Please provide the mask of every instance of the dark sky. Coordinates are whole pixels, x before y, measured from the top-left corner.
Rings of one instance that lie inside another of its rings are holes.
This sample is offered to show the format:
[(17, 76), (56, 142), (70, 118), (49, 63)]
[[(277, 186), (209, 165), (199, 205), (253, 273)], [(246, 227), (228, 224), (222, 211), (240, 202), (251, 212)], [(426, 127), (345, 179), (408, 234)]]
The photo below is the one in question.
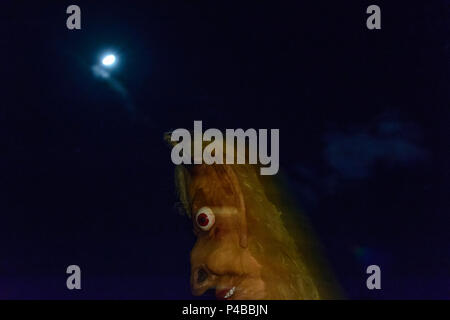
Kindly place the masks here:
[[(349, 298), (389, 299), (396, 298), (448, 298), (450, 285), (449, 197), (449, 100), (449, 2), (376, 1), (382, 11), (382, 30), (369, 31), (366, 27), (366, 8), (373, 2), (303, 1), (281, 3), (274, 1), (51, 1), (3, 1), (0, 7), (1, 87), (0, 114), (0, 298), (108, 298), (189, 299), (189, 252), (195, 240), (188, 220), (177, 213), (170, 152), (163, 140), (163, 133), (180, 127), (192, 129), (194, 120), (202, 120), (205, 128), (280, 128), (280, 163), (294, 194), (319, 235), (330, 263)], [(120, 62), (111, 74), (122, 90), (95, 76), (91, 69), (107, 49), (117, 52)], [(67, 291), (65, 268), (71, 264), (81, 265), (83, 291)], [(382, 291), (367, 291), (365, 268), (372, 263), (382, 268)], [(71, 31), (66, 28), (66, 7), (72, 3), (81, 6), (82, 30)]]

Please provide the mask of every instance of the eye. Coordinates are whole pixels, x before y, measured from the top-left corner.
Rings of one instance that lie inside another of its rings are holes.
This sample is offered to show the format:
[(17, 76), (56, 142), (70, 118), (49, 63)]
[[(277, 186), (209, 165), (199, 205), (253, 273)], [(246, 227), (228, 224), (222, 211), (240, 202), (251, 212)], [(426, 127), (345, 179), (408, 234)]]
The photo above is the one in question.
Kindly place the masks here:
[(195, 220), (197, 225), (201, 230), (206, 231), (210, 230), (212, 226), (213, 226), (215, 222), (215, 218), (214, 214), (210, 208), (208, 207), (203, 207), (198, 210), (198, 211), (195, 217)]

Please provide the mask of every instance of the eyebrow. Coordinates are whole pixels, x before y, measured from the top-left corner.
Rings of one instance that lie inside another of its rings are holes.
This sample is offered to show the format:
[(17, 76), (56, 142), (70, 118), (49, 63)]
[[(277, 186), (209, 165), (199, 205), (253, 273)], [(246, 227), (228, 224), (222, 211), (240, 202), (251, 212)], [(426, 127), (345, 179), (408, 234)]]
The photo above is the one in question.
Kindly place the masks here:
[[(193, 205), (196, 201), (205, 200), (206, 200), (206, 197), (204, 192), (203, 189), (199, 188), (197, 188), (192, 198), (192, 200), (190, 204), (191, 206), (191, 211), (193, 206)], [(196, 214), (194, 213), (193, 213), (194, 215)]]

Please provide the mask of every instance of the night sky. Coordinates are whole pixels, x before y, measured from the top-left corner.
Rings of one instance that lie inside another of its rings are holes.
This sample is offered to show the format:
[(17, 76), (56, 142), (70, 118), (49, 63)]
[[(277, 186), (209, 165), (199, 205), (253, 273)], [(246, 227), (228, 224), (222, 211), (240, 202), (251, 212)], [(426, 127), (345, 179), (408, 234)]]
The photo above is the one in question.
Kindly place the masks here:
[[(449, 72), (450, 52), (450, 1), (352, 1), (237, 1), (9, 1), (0, 4), (0, 70), (1, 74), (0, 131), (0, 299), (191, 299), (189, 276), (189, 253), (195, 241), (190, 221), (178, 213), (170, 151), (163, 139), (164, 133), (177, 128), (193, 129), (193, 120), (202, 120), (204, 128), (279, 128), (281, 172), (287, 179), (292, 193), (313, 226), (347, 299), (389, 299), (450, 298), (449, 174), (450, 152)], [(118, 87), (94, 75), (92, 67), (108, 49), (116, 53), (119, 61), (110, 73)], [(382, 290), (367, 291), (365, 268), (372, 263), (382, 267)], [(82, 267), (82, 291), (66, 289), (66, 268), (73, 263)], [(378, 3), (382, 13), (382, 30), (366, 29), (366, 7)], [(72, 4), (80, 5), (82, 30), (66, 29), (66, 7)]]

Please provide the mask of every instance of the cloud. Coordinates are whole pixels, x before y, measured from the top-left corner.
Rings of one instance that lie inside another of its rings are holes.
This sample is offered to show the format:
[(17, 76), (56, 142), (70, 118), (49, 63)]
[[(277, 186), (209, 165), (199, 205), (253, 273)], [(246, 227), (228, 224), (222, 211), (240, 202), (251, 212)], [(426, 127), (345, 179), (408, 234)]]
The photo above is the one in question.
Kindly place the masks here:
[(305, 209), (312, 209), (317, 207), (323, 196), (333, 194), (341, 190), (350, 183), (371, 179), (375, 178), (376, 169), (381, 167), (390, 170), (406, 170), (423, 166), (430, 157), (430, 153), (423, 145), (423, 134), (421, 128), (413, 122), (400, 120), (399, 115), (385, 114), (371, 123), (367, 123), (359, 126), (354, 126), (328, 132), (323, 135), (324, 148), (322, 150), (323, 161), (312, 166), (308, 166), (297, 162), (290, 172), (292, 187)]
[(394, 119), (384, 118), (371, 127), (348, 131), (327, 133), (324, 138), (325, 143), (324, 156), (327, 163), (339, 177), (346, 179), (361, 179), (369, 177), (373, 173), (373, 169), (376, 164), (386, 165), (390, 167), (405, 167), (415, 165), (424, 161), (428, 158), (428, 153), (420, 144), (422, 135), (419, 127), (411, 123), (403, 122)]

